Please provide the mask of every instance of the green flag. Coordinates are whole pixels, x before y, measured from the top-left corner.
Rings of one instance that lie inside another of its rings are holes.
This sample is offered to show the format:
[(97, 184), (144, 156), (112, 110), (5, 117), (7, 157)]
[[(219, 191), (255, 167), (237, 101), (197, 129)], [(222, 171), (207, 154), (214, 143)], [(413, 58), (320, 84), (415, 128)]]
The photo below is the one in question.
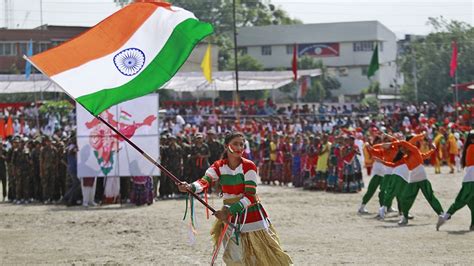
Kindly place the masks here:
[(367, 77), (369, 78), (375, 74), (375, 73), (379, 68), (378, 51), (378, 46), (377, 43), (373, 52), (369, 67), (367, 73)]

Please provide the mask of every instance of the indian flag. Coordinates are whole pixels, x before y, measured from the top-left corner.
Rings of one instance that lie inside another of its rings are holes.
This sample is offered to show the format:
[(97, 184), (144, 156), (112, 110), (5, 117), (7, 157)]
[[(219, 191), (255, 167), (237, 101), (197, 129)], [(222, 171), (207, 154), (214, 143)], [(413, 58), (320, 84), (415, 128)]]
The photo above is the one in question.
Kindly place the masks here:
[(197, 43), (214, 31), (210, 24), (198, 21), (191, 12), (162, 2), (145, 1), (141, 0), (127, 6), (104, 20), (86, 32), (71, 40), (61, 45), (27, 59), (37, 68), (59, 85), (72, 97), (93, 114), (97, 115), (111, 106), (121, 102), (142, 96), (152, 92), (159, 88), (172, 78), (186, 60)]

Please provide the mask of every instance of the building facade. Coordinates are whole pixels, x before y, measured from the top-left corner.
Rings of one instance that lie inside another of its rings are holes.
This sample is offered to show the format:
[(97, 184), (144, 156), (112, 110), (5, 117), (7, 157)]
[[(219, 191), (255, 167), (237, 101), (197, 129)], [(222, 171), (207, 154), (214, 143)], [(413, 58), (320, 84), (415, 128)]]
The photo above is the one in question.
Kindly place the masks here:
[[(29, 42), (31, 41), (33, 45), (33, 54), (40, 53), (56, 46), (84, 32), (90, 28), (88, 27), (66, 26), (54, 26), (44, 25), (34, 29), (0, 29), (0, 74), (19, 74), (24, 72), (26, 61), (22, 58), (27, 52)], [(191, 71), (201, 71), (200, 66), (203, 57), (206, 51), (207, 44), (202, 43), (195, 48), (186, 62), (182, 67), (180, 71), (188, 72)], [(215, 72), (217, 69), (217, 59), (218, 49), (214, 45), (211, 50), (212, 54), (212, 67)]]
[(256, 59), (267, 69), (279, 69), (283, 68), (290, 69), (293, 55), (293, 49), (296, 43), (298, 57), (310, 56), (317, 60), (321, 60), (337, 78), (341, 84), (341, 89), (330, 92), (335, 96), (347, 95), (345, 96), (359, 95), (363, 89), (369, 87), (370, 81), (367, 77), (367, 71), (376, 43), (378, 47), (380, 68), (372, 78), (373, 81), (379, 81), (382, 92), (391, 90), (397, 81), (397, 67), (396, 63), (397, 51), (397, 44), (396, 35), (378, 21), (365, 21), (363, 22), (352, 22), (288, 25), (277, 25), (240, 28), (238, 32), (238, 47), (243, 54), (248, 54)]

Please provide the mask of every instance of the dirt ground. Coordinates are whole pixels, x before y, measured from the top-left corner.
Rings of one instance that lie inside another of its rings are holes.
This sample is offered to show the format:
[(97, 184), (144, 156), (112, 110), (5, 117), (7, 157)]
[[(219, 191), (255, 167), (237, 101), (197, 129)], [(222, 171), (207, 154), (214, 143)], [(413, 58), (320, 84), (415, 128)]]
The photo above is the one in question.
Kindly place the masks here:
[[(57, 206), (0, 204), (0, 265), (21, 264), (88, 264), (92, 263), (178, 265), (209, 265), (212, 250), (208, 233), (212, 220), (206, 221), (203, 207), (197, 207), (198, 233), (194, 246), (188, 243), (186, 224), (182, 221), (185, 205), (185, 200), (168, 200), (158, 202), (146, 207), (138, 207), (127, 205), (112, 205), (90, 208)], [(420, 193), (412, 210), (415, 219), (406, 227), (397, 226), (398, 217), (391, 215), (384, 222), (374, 219), (378, 204), (376, 198), (372, 199), (368, 206), (371, 215), (360, 216), (356, 213), (363, 194), (335, 194), (323, 192), (311, 192), (288, 187), (258, 186), (258, 193), (279, 234), (283, 247), (293, 259), (295, 265), (358, 264), (474, 264), (474, 232), (469, 232), (470, 213), (467, 207), (459, 211), (438, 233), (435, 229), (437, 217)], [(434, 175), (432, 168), (427, 168), (435, 193), (446, 210), (452, 202), (461, 186), (462, 174), (450, 174)], [(210, 204), (221, 207), (220, 199), (212, 198)], [(448, 169), (444, 167), (443, 172), (447, 173)]]

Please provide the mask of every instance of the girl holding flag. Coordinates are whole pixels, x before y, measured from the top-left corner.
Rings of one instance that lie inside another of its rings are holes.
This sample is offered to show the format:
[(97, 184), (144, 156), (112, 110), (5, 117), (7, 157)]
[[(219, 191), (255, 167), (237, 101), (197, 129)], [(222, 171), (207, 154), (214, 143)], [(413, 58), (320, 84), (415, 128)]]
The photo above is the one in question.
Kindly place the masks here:
[[(211, 231), (214, 241), (214, 260), (222, 243), (225, 251), (223, 256), (224, 262), (228, 265), (292, 265), (292, 260), (283, 250), (280, 246), (278, 237), (256, 193), (257, 169), (253, 162), (242, 157), (244, 149), (244, 135), (239, 132), (233, 132), (225, 137), (225, 152), (222, 159), (215, 162), (206, 172), (205, 176), (199, 180), (191, 184), (184, 182), (177, 186), (182, 193), (189, 190), (199, 193), (206, 190), (214, 183), (218, 182), (221, 187), (225, 206), (213, 214), (218, 218)], [(238, 233), (226, 225), (224, 221), (232, 222), (238, 230)]]
[(474, 231), (474, 130), (471, 130), (468, 135), (463, 149), (461, 161), (462, 167), (466, 168), (461, 189), (456, 198), (455, 201), (448, 210), (447, 212), (439, 216), (437, 226), (436, 224), (436, 229), (439, 230), (440, 226), (444, 224), (447, 220), (451, 218), (453, 214), (467, 204), (471, 212), (471, 220), (470, 231)]

